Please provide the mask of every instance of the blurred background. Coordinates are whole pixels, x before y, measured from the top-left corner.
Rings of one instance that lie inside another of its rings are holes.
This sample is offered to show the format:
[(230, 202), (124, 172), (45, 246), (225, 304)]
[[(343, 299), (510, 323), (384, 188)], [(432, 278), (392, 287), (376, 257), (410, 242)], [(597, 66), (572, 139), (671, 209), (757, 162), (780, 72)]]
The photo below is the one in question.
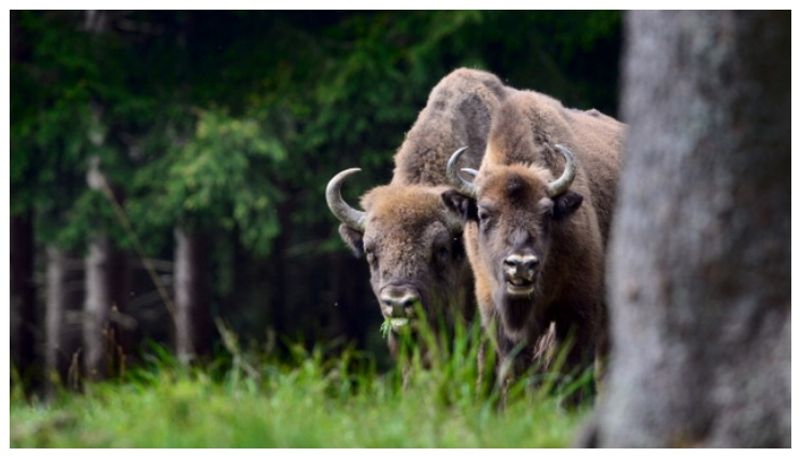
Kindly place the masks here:
[(187, 359), (214, 354), (222, 345), (216, 322), (222, 322), (246, 344), (280, 347), (287, 340), (308, 344), (336, 341), (365, 349), (384, 362), (389, 355), (379, 331), (380, 314), (369, 287), (366, 262), (352, 257), (336, 233), (338, 224), (323, 202), (326, 182), (341, 169), (358, 166), (365, 170), (346, 185), (345, 198), (353, 204), (366, 189), (390, 180), (393, 156), (437, 81), (460, 66), (489, 70), (510, 86), (537, 90), (561, 99), (566, 106), (615, 114), (622, 16), (617, 12), (102, 12), (11, 12), (11, 246), (12, 360), (15, 378), (31, 387), (83, 377), (105, 377), (131, 364), (153, 341)]

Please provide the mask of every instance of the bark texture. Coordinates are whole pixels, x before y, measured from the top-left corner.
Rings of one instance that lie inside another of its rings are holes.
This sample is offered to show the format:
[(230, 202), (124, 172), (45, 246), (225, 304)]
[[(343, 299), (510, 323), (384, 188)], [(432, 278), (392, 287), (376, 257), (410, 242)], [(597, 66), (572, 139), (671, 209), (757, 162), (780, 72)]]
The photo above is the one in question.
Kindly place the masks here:
[(613, 346), (608, 383), (583, 444), (614, 446), (790, 446), (790, 14), (786, 12), (633, 12), (626, 17), (627, 46), (624, 69), (623, 116), (631, 125), (610, 249), (609, 291)]
[(211, 347), (210, 280), (208, 273), (208, 247), (205, 239), (201, 234), (189, 232), (180, 228), (175, 228), (175, 235), (176, 246), (175, 251), (175, 322), (175, 341), (177, 355), (181, 361), (188, 362), (196, 357), (210, 353)]

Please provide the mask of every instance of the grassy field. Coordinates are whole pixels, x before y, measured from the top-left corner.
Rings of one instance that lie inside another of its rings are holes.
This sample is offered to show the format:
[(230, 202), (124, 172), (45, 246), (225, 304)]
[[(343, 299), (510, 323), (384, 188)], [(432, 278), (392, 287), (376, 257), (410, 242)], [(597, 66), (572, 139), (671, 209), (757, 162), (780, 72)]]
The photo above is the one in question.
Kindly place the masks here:
[(569, 445), (573, 433), (586, 412), (586, 407), (564, 409), (559, 404), (565, 390), (553, 387), (550, 376), (540, 377), (537, 388), (529, 388), (523, 380), (512, 385), (502, 406), (500, 390), (488, 381), (479, 386), (476, 367), (477, 332), (462, 332), (452, 344), (432, 345), (425, 363), (418, 351), (411, 351), (390, 370), (380, 374), (369, 356), (341, 348), (307, 350), (294, 346), (291, 357), (279, 359), (268, 353), (240, 352), (232, 335), (225, 336), (230, 354), (200, 368), (185, 368), (156, 347), (145, 366), (129, 372), (119, 380), (84, 385), (84, 393), (61, 392), (48, 402), (30, 401), (16, 387), (11, 394), (11, 446), (16, 447), (556, 447)]

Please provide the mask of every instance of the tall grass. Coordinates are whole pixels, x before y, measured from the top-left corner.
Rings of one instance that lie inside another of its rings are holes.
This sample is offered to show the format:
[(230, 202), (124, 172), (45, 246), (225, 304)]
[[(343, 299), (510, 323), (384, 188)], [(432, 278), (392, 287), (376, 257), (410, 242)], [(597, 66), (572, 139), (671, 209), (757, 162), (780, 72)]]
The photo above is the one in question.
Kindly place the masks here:
[(520, 377), (504, 391), (488, 375), (479, 380), (477, 359), (480, 345), (488, 342), (477, 327), (456, 326), (454, 332), (432, 332), (424, 326), (415, 330), (413, 341), (401, 335), (400, 351), (395, 368), (379, 373), (373, 358), (347, 347), (318, 345), (308, 351), (301, 344), (290, 345), (289, 357), (280, 357), (270, 350), (240, 349), (236, 336), (222, 326), (221, 330), (228, 353), (203, 366), (186, 367), (157, 345), (149, 351), (146, 365), (130, 371), (121, 379), (85, 385), (82, 394), (62, 390), (48, 402), (27, 401), (19, 388), (11, 392), (11, 444), (15, 447), (454, 447), (551, 447), (568, 445), (576, 425), (586, 411), (586, 406), (563, 408), (561, 398), (588, 381), (584, 378), (572, 383), (553, 383), (554, 376), (540, 376), (532, 389), (530, 377)]

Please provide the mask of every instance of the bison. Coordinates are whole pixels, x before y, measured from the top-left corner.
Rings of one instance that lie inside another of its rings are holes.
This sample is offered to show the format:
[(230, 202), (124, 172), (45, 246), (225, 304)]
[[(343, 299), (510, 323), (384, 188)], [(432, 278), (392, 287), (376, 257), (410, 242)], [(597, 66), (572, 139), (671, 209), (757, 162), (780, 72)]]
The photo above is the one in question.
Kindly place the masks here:
[(516, 347), (520, 351), (513, 361), (513, 374), (529, 367), (535, 351), (535, 343), (554, 322), (557, 345), (571, 340), (563, 369), (570, 371), (587, 367), (608, 350), (604, 293), (604, 256), (616, 193), (620, 152), (626, 125), (595, 110), (583, 111), (565, 108), (557, 99), (532, 91), (520, 91), (506, 98), (493, 117), (485, 154), (479, 170), (465, 168), (460, 171), (474, 179), (467, 179), (459, 173), (458, 164), (464, 148), (457, 150), (448, 161), (447, 170), (453, 187), (470, 200), (452, 199), (445, 204), (460, 209), (466, 222), (465, 242), (475, 278), (475, 290), (483, 324), (496, 330), (500, 359), (506, 359)]
[[(473, 278), (462, 241), (463, 220), (443, 202), (443, 195), (452, 194), (446, 200), (452, 205), (465, 200), (449, 186), (444, 162), (458, 145), (468, 144), (474, 153), (465, 157), (465, 163), (477, 166), (480, 162), (493, 114), (509, 91), (496, 76), (486, 72), (459, 68), (447, 76), (434, 87), (425, 106), (394, 157), (395, 167), (391, 183), (373, 188), (360, 198), (362, 210), (353, 208), (342, 199), (340, 189), (345, 179), (360, 169), (355, 168), (342, 171), (331, 179), (326, 189), (326, 199), (331, 212), (342, 222), (339, 228), (341, 237), (357, 256), (365, 256), (370, 268), (370, 282), (383, 316), (395, 326), (403, 325), (413, 318), (415, 305), (421, 305), (428, 315), (439, 314), (450, 318), (469, 317), (475, 308)], [(390, 348), (394, 351), (394, 332), (389, 337)]]

